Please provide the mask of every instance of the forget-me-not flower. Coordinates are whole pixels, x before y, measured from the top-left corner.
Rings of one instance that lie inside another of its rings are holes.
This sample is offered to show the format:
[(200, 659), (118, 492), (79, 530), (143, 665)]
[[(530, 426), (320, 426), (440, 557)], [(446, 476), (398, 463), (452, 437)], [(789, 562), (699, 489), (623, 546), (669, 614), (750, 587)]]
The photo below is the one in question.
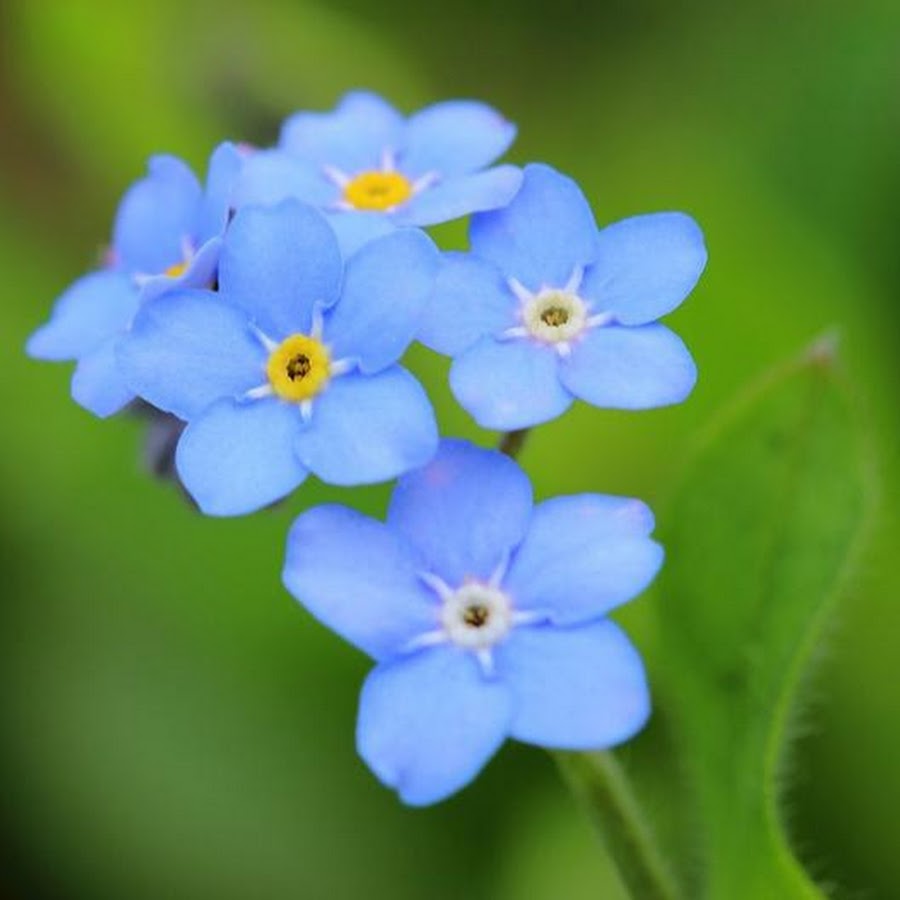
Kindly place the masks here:
[(436, 103), (406, 118), (379, 96), (366, 92), (350, 92), (331, 113), (299, 112), (285, 120), (278, 148), (257, 151), (249, 157), (238, 191), (239, 203), (272, 203), (289, 195), (333, 213), (348, 212), (401, 225), (428, 226), (474, 213), (507, 205), (521, 185), (521, 170), (508, 164), (486, 169), (510, 147), (517, 129), (485, 103), (459, 100)]
[(402, 228), (366, 244), (343, 264), (338, 240), (325, 218), (311, 207), (289, 199), (274, 207), (246, 207), (236, 213), (224, 238), (219, 265), (217, 291), (170, 292), (142, 309), (119, 349), (119, 364), (131, 389), (154, 406), (189, 422), (175, 452), (178, 476), (205, 513), (231, 516), (252, 511), (286, 496), (312, 472), (324, 481), (346, 486), (387, 480), (426, 462), (437, 448), (437, 430), (431, 405), (418, 382), (397, 363), (413, 337), (441, 259), (425, 232)]
[(680, 402), (690, 393), (696, 380), (696, 366), (680, 338), (656, 320), (676, 308), (692, 290), (705, 266), (706, 256), (702, 233), (692, 218), (676, 211), (636, 216), (598, 230), (589, 205), (575, 182), (544, 164), (526, 166), (522, 189), (507, 208), (473, 216), (470, 230), (471, 254), (449, 254), (419, 336), (423, 343), (454, 358), (449, 379), (455, 396), (483, 427), (505, 430), (529, 427), (560, 416), (577, 398), (598, 407), (643, 409)]
[(114, 415), (135, 397), (122, 378), (115, 360), (115, 345), (131, 322), (141, 303), (178, 288), (207, 286), (214, 280), (222, 233), (227, 223), (232, 192), (241, 164), (240, 152), (230, 143), (220, 145), (210, 157), (206, 184), (202, 187), (189, 167), (175, 156), (163, 155), (150, 158), (148, 175), (130, 187), (117, 209), (107, 266), (76, 281), (58, 300), (49, 321), (30, 336), (26, 352), (37, 359), (78, 361), (71, 384), (73, 399), (98, 416)]
[(542, 746), (569, 749), (600, 749), (626, 740), (643, 726), (650, 709), (642, 661), (623, 632), (604, 616), (648, 586), (662, 562), (662, 548), (649, 537), (654, 525), (651, 511), (640, 501), (594, 494), (560, 497), (533, 506), (529, 478), (508, 456), (447, 439), (432, 462), (398, 481), (385, 525), (343, 506), (324, 506), (302, 513), (289, 532), (284, 584), (318, 619), (375, 659), (377, 665), (366, 680), (361, 697), (357, 731), (357, 749), (376, 775), (410, 804), (423, 805), (443, 799), (472, 780), (507, 737)]

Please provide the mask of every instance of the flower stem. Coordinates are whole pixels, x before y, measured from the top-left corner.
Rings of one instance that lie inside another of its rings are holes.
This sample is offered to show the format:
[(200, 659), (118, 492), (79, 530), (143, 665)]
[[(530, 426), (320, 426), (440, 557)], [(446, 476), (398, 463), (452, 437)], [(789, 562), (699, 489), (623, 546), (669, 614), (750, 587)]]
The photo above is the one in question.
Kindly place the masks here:
[(629, 894), (636, 900), (680, 900), (682, 893), (660, 852), (626, 775), (617, 759), (611, 752), (587, 752), (583, 753), (555, 752), (554, 757), (565, 780), (581, 803), (585, 805), (594, 824), (598, 830)]
[(526, 441), (531, 428), (525, 428), (508, 432), (503, 434), (498, 445), (498, 449), (510, 457), (515, 459), (521, 451)]

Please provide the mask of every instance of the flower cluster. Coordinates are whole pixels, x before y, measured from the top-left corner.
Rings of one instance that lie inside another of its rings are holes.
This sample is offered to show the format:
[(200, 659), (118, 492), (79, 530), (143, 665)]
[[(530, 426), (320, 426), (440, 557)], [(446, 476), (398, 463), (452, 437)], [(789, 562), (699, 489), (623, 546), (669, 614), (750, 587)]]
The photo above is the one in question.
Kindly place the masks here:
[[(663, 561), (649, 509), (639, 501), (586, 493), (533, 504), (529, 480), (514, 459), (440, 436), (428, 395), (400, 360), (415, 340), (449, 357), (452, 394), (482, 427), (504, 431), (530, 428), (561, 415), (577, 399), (604, 408), (642, 409), (681, 402), (697, 379), (693, 360), (681, 340), (657, 320), (680, 304), (698, 281), (706, 260), (702, 235), (690, 216), (672, 212), (638, 216), (600, 229), (576, 182), (545, 165), (493, 165), (514, 140), (515, 127), (487, 105), (472, 101), (441, 102), (406, 118), (376, 95), (356, 92), (328, 113), (299, 112), (287, 119), (275, 148), (220, 145), (210, 157), (205, 185), (174, 157), (158, 156), (120, 202), (104, 267), (74, 282), (27, 344), (30, 355), (42, 359), (76, 361), (71, 393), (78, 404), (104, 418), (138, 402), (182, 422), (175, 458), (178, 477), (204, 514), (249, 514), (290, 494), (311, 474), (328, 483), (351, 486), (399, 479), (384, 524), (337, 505), (309, 509), (295, 521), (288, 539), (284, 584), (314, 616), (372, 657), (377, 665), (363, 687), (357, 731), (358, 751), (379, 778), (410, 804), (435, 803), (471, 780), (506, 737), (549, 747), (583, 749), (609, 747), (635, 734), (649, 714), (648, 693), (640, 657), (607, 614), (645, 589)], [(469, 252), (442, 253), (422, 228), (471, 214)]]

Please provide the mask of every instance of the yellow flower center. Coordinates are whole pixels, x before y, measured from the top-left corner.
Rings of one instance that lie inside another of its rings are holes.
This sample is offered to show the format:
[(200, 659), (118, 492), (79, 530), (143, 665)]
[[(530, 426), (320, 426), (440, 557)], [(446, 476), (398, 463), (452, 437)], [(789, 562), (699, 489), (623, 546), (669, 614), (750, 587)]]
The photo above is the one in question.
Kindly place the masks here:
[(298, 402), (310, 399), (322, 390), (330, 378), (330, 356), (325, 345), (316, 339), (302, 334), (294, 334), (286, 339), (271, 352), (267, 365), (267, 376), (275, 394), (287, 401)]
[(174, 264), (165, 269), (163, 274), (168, 277), (175, 278), (181, 276), (186, 270), (188, 265), (187, 261), (182, 261), (182, 262)]
[(396, 172), (368, 171), (355, 176), (344, 188), (344, 200), (358, 210), (385, 211), (400, 205), (411, 197), (413, 192), (412, 185), (406, 177)]

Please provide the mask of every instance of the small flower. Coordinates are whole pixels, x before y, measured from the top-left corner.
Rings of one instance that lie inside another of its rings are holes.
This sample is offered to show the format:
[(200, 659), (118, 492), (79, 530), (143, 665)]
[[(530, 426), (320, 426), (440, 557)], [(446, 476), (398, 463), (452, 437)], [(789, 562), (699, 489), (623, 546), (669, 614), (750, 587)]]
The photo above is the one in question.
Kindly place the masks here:
[(214, 280), (222, 234), (228, 218), (232, 189), (242, 160), (233, 144), (221, 144), (210, 157), (207, 182), (203, 188), (186, 164), (173, 156), (155, 156), (149, 161), (149, 173), (126, 192), (117, 210), (107, 267), (78, 279), (58, 300), (50, 320), (31, 335), (26, 348), (31, 357), (48, 360), (78, 360), (71, 386), (74, 400), (94, 414), (105, 417), (120, 410), (135, 397), (121, 377), (115, 361), (115, 344), (130, 324), (141, 303), (178, 288), (207, 286)]
[(527, 165), (521, 191), (506, 209), (474, 216), (470, 228), (471, 254), (449, 254), (418, 338), (429, 347), (454, 357), (449, 383), (458, 401), (484, 427), (505, 430), (529, 427), (562, 415), (576, 398), (606, 408), (643, 409), (681, 402), (696, 382), (696, 367), (682, 340), (655, 320), (676, 308), (693, 289), (707, 261), (702, 234), (692, 218), (676, 211), (634, 217), (598, 230), (592, 213), (577, 184), (546, 165)]
[(429, 106), (406, 119), (379, 96), (361, 91), (347, 94), (332, 113), (299, 112), (285, 121), (278, 149), (258, 151), (249, 158), (238, 192), (239, 203), (270, 203), (292, 196), (332, 213), (351, 212), (358, 219), (389, 220), (392, 224), (426, 226), (455, 219), (477, 211), (495, 209), (508, 203), (521, 185), (521, 170), (509, 165), (485, 169), (508, 149), (515, 136), (516, 128), (483, 102), (453, 100)]
[(426, 462), (436, 450), (437, 432), (432, 409), (419, 383), (397, 363), (412, 339), (440, 262), (436, 247), (422, 231), (404, 228), (366, 244), (343, 265), (338, 240), (322, 214), (292, 199), (273, 208), (247, 207), (236, 214), (223, 241), (216, 291), (182, 291), (168, 294), (143, 308), (119, 348), (119, 365), (131, 389), (151, 404), (188, 422), (177, 447), (176, 466), (181, 480), (206, 514), (235, 515), (258, 509), (287, 495), (311, 473), (332, 484), (353, 485), (387, 480)]
[(385, 525), (342, 506), (322, 506), (300, 515), (289, 532), (284, 585), (321, 621), (376, 660), (362, 691), (357, 730), (357, 749), (376, 775), (411, 805), (425, 805), (445, 798), (472, 780), (507, 737), (544, 747), (597, 750), (626, 740), (643, 726), (650, 709), (642, 661), (622, 631), (604, 616), (648, 586), (662, 562), (662, 548), (648, 537), (654, 526), (651, 511), (640, 501), (592, 494), (554, 498), (533, 507), (530, 483), (521, 468), (505, 455), (447, 439), (432, 462), (398, 481)]

